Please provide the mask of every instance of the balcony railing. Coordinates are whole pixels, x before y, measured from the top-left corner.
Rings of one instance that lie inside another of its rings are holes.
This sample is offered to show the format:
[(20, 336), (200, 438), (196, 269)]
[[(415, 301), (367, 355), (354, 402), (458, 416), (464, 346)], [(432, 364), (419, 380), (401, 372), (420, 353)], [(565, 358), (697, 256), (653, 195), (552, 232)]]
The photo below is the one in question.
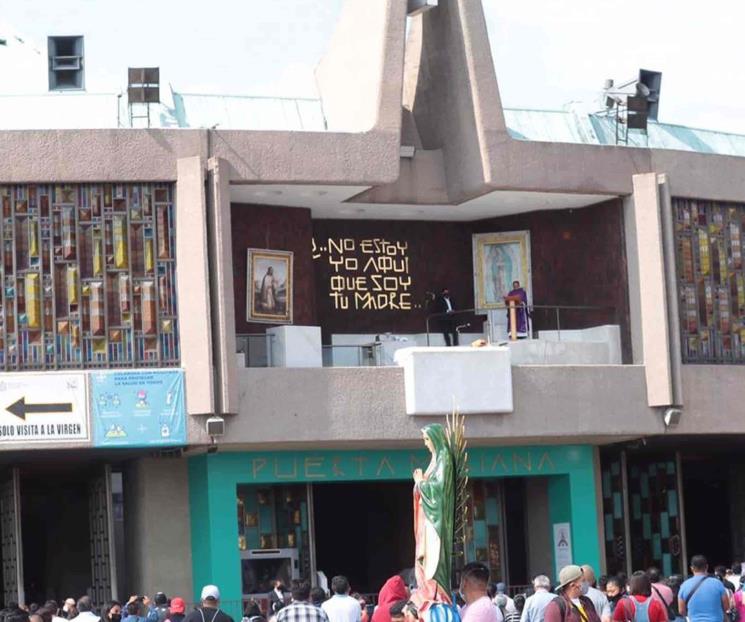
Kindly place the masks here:
[[(557, 341), (561, 341), (561, 331), (582, 329), (601, 324), (619, 324), (617, 311), (614, 307), (606, 306), (574, 305), (523, 305), (514, 305), (514, 310), (527, 309), (529, 318), (528, 332), (531, 337), (534, 332), (547, 331), (557, 331)], [(455, 311), (430, 314), (425, 321), (425, 326), (427, 337), (427, 345), (430, 345), (430, 333), (439, 331), (433, 329), (433, 322), (445, 319), (454, 319), (457, 324), (454, 329), (469, 328), (476, 322), (486, 322), (488, 317), (476, 309), (460, 309)], [(500, 305), (492, 313), (504, 313), (509, 316), (507, 324), (507, 338), (516, 331), (516, 314), (509, 315), (510, 306)], [(497, 341), (493, 326), (490, 337), (493, 341)]]
[[(518, 340), (516, 332), (517, 313), (511, 314), (508, 322), (506, 306), (490, 314), (491, 325), (473, 309), (458, 310), (454, 312), (433, 314), (426, 318), (426, 333), (395, 335), (364, 335), (346, 334), (332, 335), (332, 344), (325, 345), (317, 344), (321, 351), (321, 362), (324, 367), (374, 367), (395, 365), (396, 352), (402, 348), (441, 345), (442, 340), (437, 320), (447, 317), (450, 322), (449, 328), (465, 337), (464, 342), (484, 337), (492, 344), (510, 343), (513, 365), (567, 364), (588, 364), (609, 365), (622, 363), (624, 334), (618, 322), (616, 310), (611, 307), (583, 305), (522, 305), (529, 313), (528, 339)], [(270, 333), (246, 333), (237, 335), (237, 349), (240, 367), (262, 367), (285, 366), (276, 350), (291, 347), (278, 336)]]
[(333, 345), (323, 345), (323, 367), (373, 367), (382, 365), (381, 346), (381, 342), (372, 342), (367, 344)]
[(243, 367), (273, 367), (272, 354), (272, 341), (275, 336), (267, 333), (245, 333), (236, 335), (237, 354), (243, 355)]

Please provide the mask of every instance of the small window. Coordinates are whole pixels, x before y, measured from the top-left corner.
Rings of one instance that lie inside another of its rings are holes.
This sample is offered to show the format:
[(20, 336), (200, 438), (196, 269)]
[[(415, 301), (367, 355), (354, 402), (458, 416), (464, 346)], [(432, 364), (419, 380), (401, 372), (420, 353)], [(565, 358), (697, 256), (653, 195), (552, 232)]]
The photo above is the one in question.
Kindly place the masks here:
[(49, 90), (82, 90), (84, 86), (84, 65), (83, 36), (50, 36), (48, 40), (49, 68)]

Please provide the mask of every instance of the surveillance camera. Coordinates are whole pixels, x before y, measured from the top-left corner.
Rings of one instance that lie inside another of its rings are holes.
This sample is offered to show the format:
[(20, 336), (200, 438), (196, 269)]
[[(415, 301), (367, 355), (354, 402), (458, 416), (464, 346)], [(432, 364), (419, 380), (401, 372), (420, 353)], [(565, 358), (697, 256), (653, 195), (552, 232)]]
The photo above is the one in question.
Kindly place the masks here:
[(218, 416), (213, 416), (208, 418), (206, 422), (206, 431), (209, 436), (213, 438), (218, 437), (224, 436), (225, 432), (225, 421), (222, 417)]
[(678, 408), (668, 408), (664, 411), (663, 420), (666, 427), (670, 427), (678, 425), (682, 414), (682, 410)]

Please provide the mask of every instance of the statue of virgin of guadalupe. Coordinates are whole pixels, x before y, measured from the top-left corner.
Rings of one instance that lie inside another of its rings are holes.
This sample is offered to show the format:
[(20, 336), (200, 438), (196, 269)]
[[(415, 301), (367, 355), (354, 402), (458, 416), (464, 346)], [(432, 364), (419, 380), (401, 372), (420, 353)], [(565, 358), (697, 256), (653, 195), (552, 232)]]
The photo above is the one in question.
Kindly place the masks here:
[(457, 609), (451, 604), (453, 548), (456, 535), (462, 532), (466, 502), (467, 469), (462, 419), (454, 417), (452, 426), (449, 419), (447, 430), (441, 424), (431, 424), (422, 429), (424, 443), (432, 455), (426, 471), (414, 470), (414, 529), (416, 541), (415, 566), (417, 588), (411, 599), (417, 606), (420, 616), (426, 619), (447, 621), (458, 619)]

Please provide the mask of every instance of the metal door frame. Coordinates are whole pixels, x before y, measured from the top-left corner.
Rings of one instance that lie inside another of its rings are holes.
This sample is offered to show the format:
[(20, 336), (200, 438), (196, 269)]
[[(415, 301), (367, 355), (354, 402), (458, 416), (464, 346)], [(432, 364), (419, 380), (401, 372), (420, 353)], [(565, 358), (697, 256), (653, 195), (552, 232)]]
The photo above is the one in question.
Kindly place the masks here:
[(312, 482), (306, 483), (306, 490), (308, 514), (309, 553), (310, 560), (311, 584), (314, 588), (318, 586), (317, 562), (316, 549), (315, 524), (314, 491)]
[[(7, 472), (9, 476), (7, 480), (3, 482), (3, 488), (9, 487), (12, 500), (12, 508), (13, 516), (11, 521), (14, 534), (14, 541), (10, 543), (5, 542), (6, 534), (2, 534), (3, 541), (2, 554), (4, 593), (5, 604), (15, 599), (21, 605), (25, 605), (25, 599), (23, 561), (23, 548), (21, 510), (20, 479), (20, 469), (14, 466)], [(7, 588), (12, 580), (5, 575), (6, 565), (5, 553), (9, 553), (15, 556), (14, 570), (16, 587), (15, 595)], [(14, 548), (14, 550), (7, 550), (5, 546)]]
[[(118, 600), (118, 579), (117, 575), (112, 486), (111, 479), (112, 473), (111, 464), (104, 464), (102, 472), (89, 480), (89, 525), (91, 549), (90, 554), (92, 588), (95, 595), (94, 600), (104, 602), (110, 600)], [(96, 500), (96, 496), (102, 492), (103, 496), (103, 525), (97, 525), (99, 511), (93, 505)], [(103, 491), (97, 490), (103, 478)], [(98, 591), (102, 591), (103, 596), (99, 599)], [(99, 544), (106, 549), (99, 551)], [(103, 565), (99, 556), (103, 555)], [(100, 526), (104, 531), (98, 532)]]

